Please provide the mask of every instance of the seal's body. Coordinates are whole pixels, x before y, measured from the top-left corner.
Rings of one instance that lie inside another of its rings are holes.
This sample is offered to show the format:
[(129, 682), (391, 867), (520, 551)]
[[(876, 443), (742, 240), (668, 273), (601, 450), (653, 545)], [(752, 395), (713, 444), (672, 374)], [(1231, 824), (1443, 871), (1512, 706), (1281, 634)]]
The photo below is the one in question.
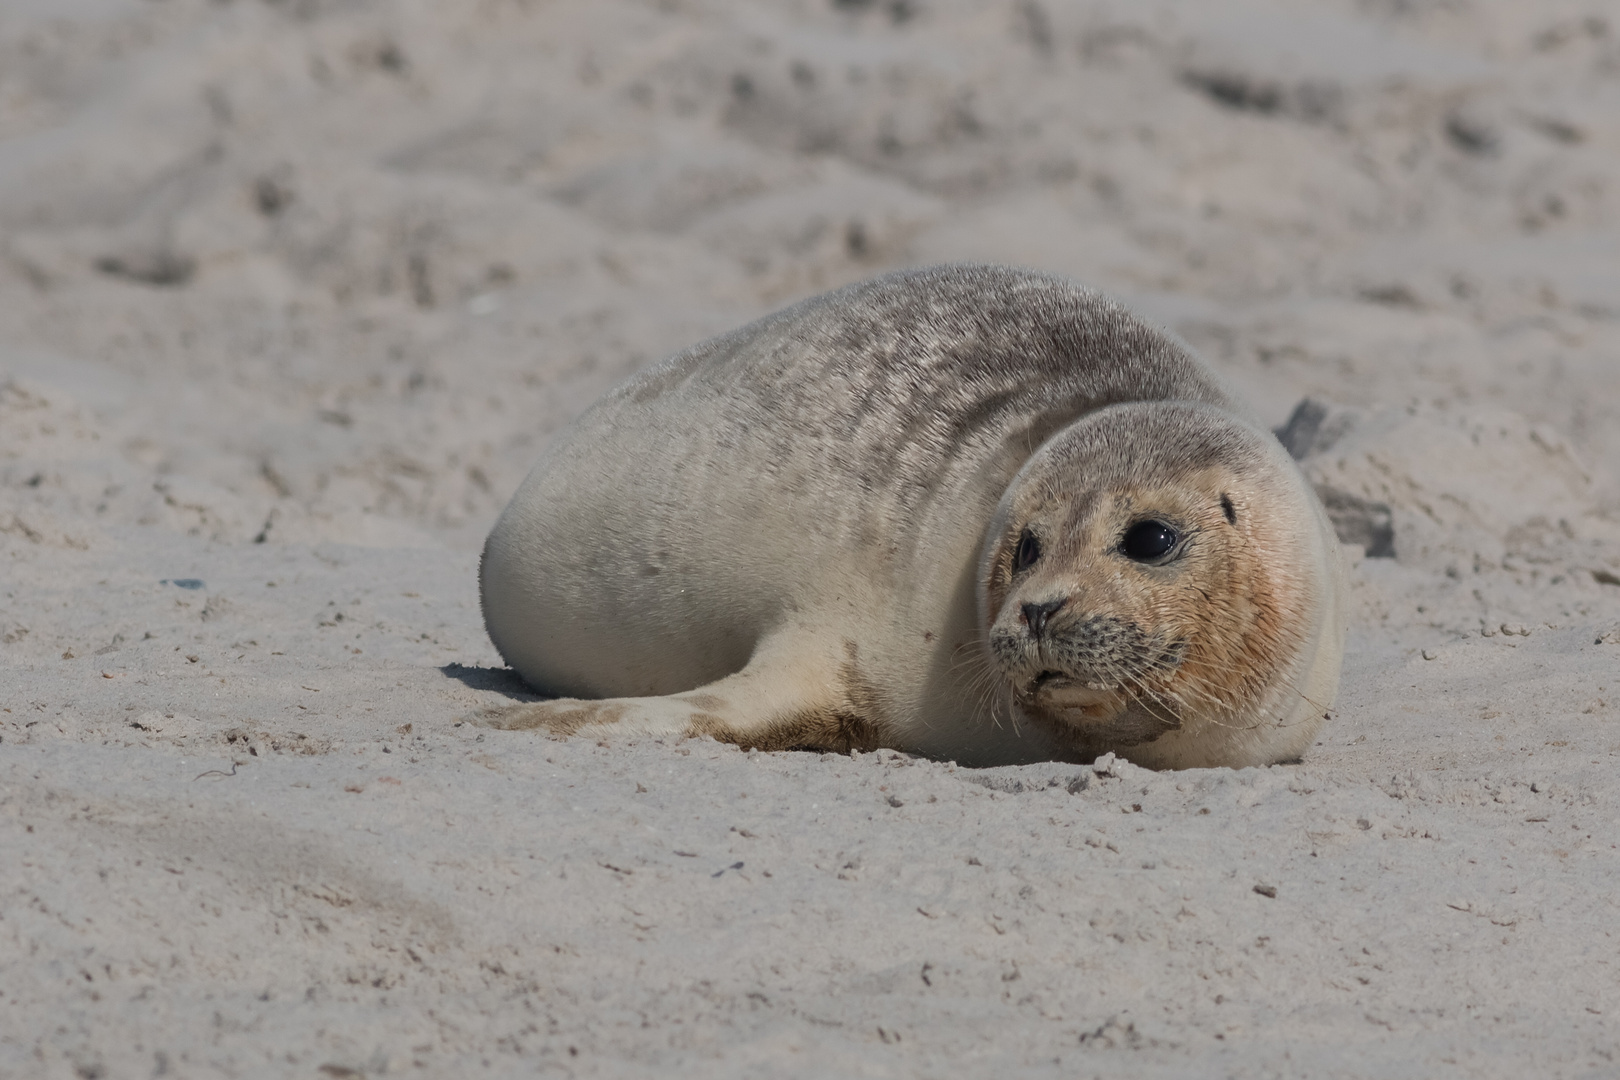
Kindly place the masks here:
[(486, 626), (499, 651), (533, 688), (562, 698), (503, 710), (490, 719), (499, 726), (650, 735), (705, 734), (759, 749), (888, 747), (977, 765), (1094, 756), (1110, 749), (1148, 767), (1240, 766), (1296, 759), (1309, 745), (1335, 693), (1343, 641), (1338, 547), (1325, 513), (1283, 449), (1183, 346), (1099, 295), (1052, 277), (998, 267), (960, 266), (896, 273), (812, 299), (666, 359), (606, 396), (551, 445), (490, 533), (480, 572)]

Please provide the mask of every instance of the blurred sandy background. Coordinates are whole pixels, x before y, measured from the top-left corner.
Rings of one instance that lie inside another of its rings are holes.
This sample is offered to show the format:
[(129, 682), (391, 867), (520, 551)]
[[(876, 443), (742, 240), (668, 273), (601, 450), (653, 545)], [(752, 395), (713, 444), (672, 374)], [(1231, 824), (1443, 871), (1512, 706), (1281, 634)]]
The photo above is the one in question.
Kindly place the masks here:
[[(1310, 3), (897, 0), (3, 0), (0, 40), (0, 1075), (24, 1077), (275, 1076), (1620, 1076), (1620, 75), (1620, 5), (1595, 1), (1325, 0)], [(459, 725), (471, 708), (523, 695), (482, 634), (474, 571), (481, 538), (549, 436), (613, 383), (662, 355), (803, 296), (900, 265), (984, 258), (1062, 272), (1116, 294), (1195, 345), (1285, 433), (1339, 520), (1357, 601), (1343, 694), (1322, 742), (1301, 766), (1155, 775), (1121, 763), (973, 772), (899, 756), (747, 755), (709, 742), (607, 749)]]

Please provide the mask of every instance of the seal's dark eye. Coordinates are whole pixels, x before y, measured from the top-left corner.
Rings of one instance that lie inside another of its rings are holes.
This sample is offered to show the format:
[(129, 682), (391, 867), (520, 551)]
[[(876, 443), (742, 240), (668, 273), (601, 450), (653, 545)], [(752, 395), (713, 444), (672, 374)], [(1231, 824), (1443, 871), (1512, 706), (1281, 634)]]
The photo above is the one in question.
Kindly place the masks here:
[(1135, 523), (1126, 530), (1120, 545), (1121, 552), (1134, 561), (1149, 562), (1160, 558), (1172, 550), (1180, 540), (1174, 529), (1162, 522), (1154, 520), (1146, 520)]
[(1039, 559), (1041, 552), (1039, 541), (1032, 532), (1026, 529), (1022, 533), (1019, 539), (1014, 558), (1015, 570), (1020, 571), (1026, 569)]

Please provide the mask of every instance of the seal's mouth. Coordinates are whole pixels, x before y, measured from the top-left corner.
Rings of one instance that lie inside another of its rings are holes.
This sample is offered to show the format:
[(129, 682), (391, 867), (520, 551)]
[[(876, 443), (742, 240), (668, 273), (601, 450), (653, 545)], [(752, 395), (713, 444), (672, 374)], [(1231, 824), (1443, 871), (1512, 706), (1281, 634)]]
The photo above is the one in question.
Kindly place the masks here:
[(1083, 707), (1096, 704), (1113, 697), (1120, 688), (1116, 685), (1101, 681), (1084, 679), (1073, 674), (1050, 669), (1039, 671), (1024, 687), (1023, 697), (1030, 702), (1038, 698), (1049, 705), (1059, 708)]

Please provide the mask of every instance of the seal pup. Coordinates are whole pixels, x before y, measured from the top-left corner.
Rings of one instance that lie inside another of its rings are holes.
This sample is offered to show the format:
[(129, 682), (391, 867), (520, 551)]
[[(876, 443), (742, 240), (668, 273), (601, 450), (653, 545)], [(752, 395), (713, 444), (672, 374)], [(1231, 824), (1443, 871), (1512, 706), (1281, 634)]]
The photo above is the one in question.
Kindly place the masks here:
[(487, 711), (482, 723), (598, 737), (708, 735), (749, 748), (847, 750), (886, 747), (972, 765), (1091, 759), (1110, 750), (1148, 767), (1250, 766), (1296, 759), (1309, 747), (1336, 693), (1344, 635), (1339, 545), (1317, 498), (1277, 439), (1180, 343), (1099, 294), (1056, 277), (994, 265), (957, 265), (892, 273), (805, 301), (663, 360), (607, 395), (553, 441), (491, 531), (480, 568), (485, 625), (499, 652), (530, 686), (557, 699)]

